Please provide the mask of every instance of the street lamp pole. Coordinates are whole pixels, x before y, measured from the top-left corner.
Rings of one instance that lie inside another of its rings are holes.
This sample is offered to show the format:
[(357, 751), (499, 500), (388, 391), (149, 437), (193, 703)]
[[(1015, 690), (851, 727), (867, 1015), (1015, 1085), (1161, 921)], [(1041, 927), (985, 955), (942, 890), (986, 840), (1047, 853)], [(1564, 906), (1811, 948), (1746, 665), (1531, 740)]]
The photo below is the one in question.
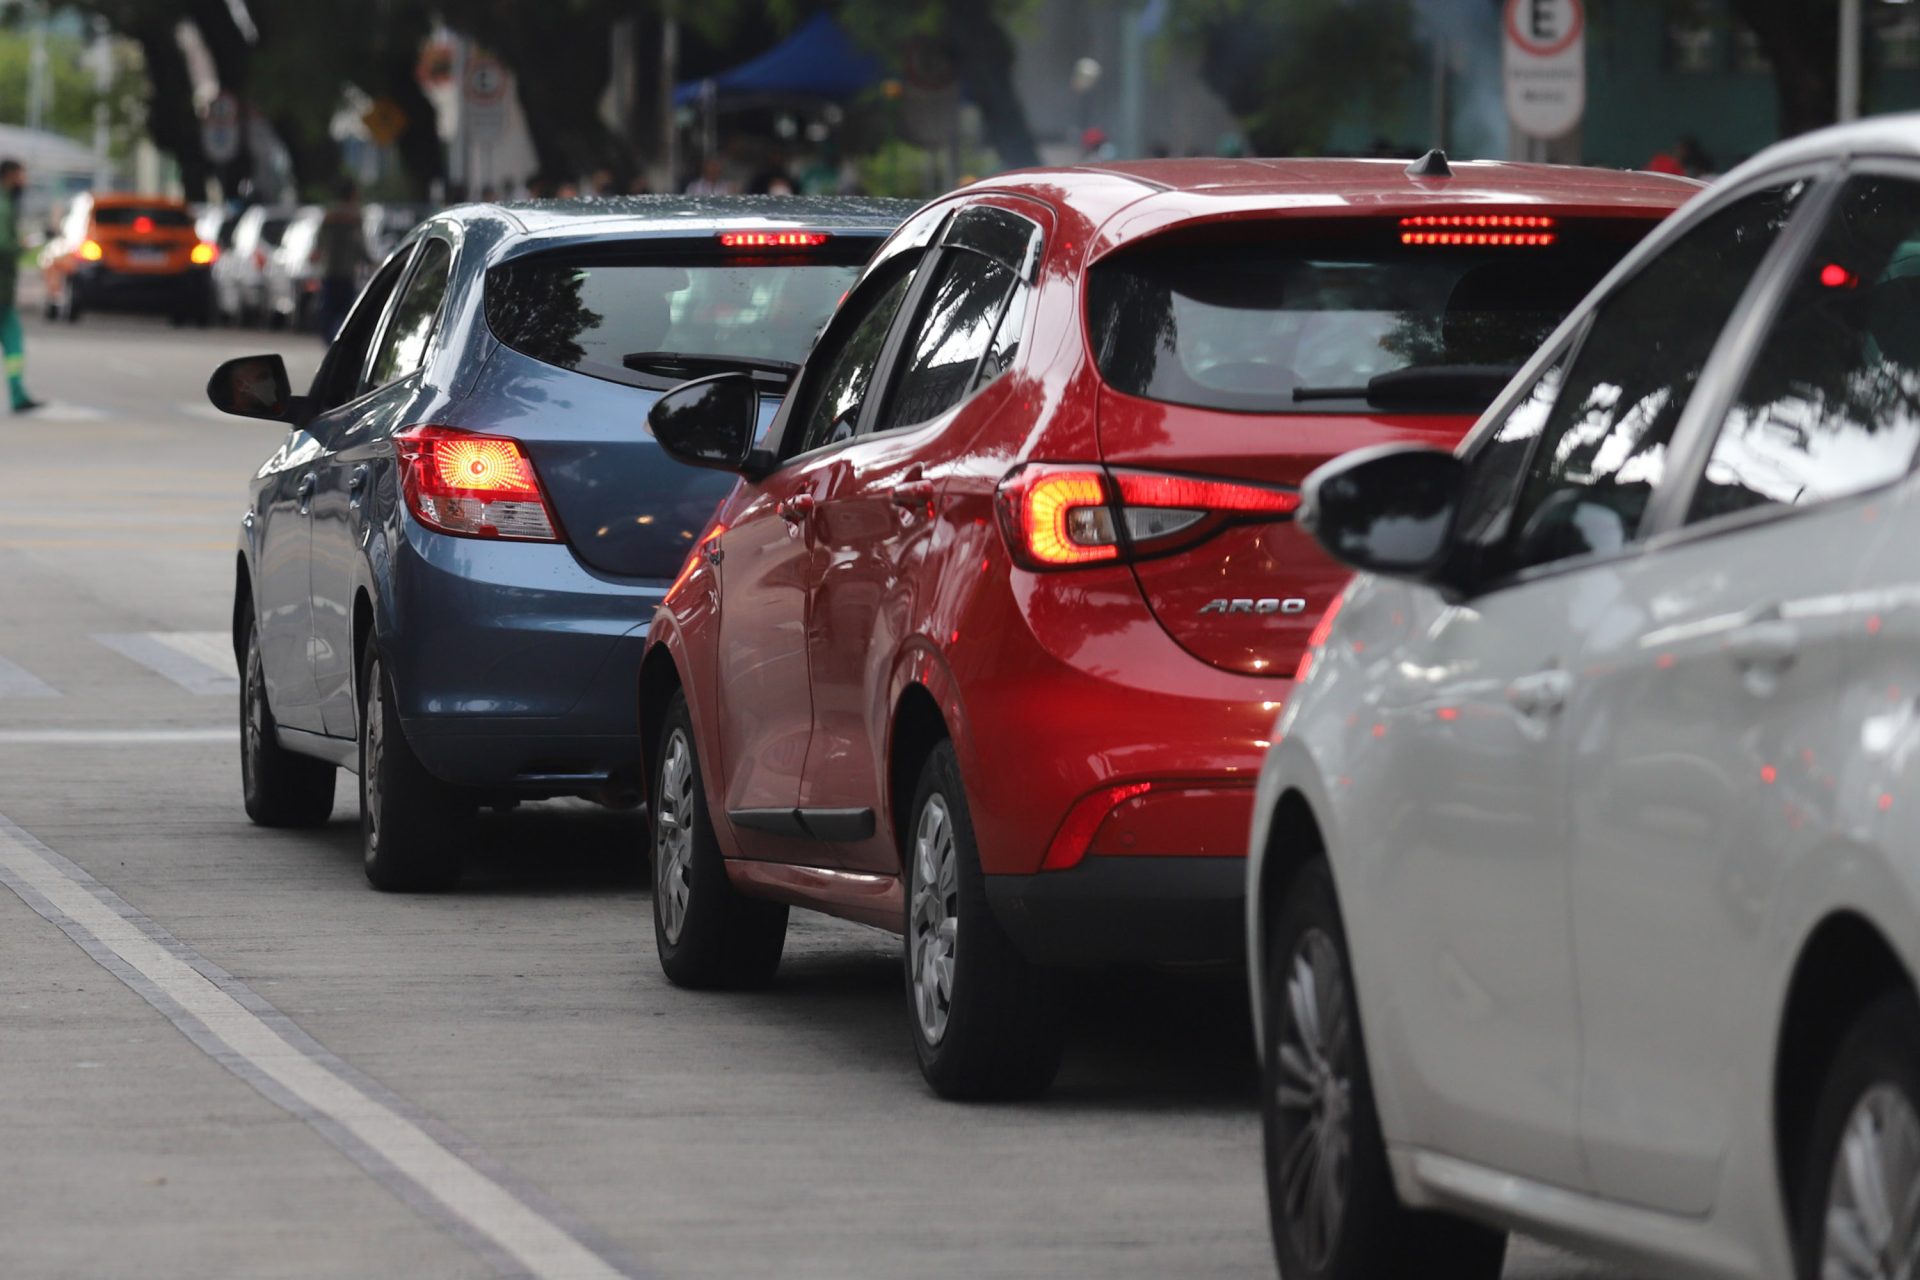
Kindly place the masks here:
[(1860, 116), (1861, 98), (1861, 52), (1862, 0), (1839, 0), (1839, 31), (1837, 120), (1844, 122), (1856, 119)]

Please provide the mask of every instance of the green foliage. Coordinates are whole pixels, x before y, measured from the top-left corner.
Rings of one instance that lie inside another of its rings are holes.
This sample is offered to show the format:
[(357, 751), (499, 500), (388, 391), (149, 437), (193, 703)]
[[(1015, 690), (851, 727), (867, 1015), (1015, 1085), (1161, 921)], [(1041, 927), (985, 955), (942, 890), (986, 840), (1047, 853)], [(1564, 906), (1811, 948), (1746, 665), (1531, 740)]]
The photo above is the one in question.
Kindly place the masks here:
[(1238, 116), (1260, 153), (1279, 154), (1320, 151), (1335, 125), (1362, 109), (1376, 113), (1391, 109), (1422, 68), (1422, 45), (1416, 33), (1412, 0), (1172, 0), (1173, 34), (1200, 52), (1204, 76)]
[[(85, 60), (86, 44), (70, 36), (49, 35), (46, 44), (49, 82), (47, 128), (83, 142), (92, 141), (95, 107), (103, 98), (95, 88), (93, 71)], [(0, 121), (17, 124), (27, 123), (31, 59), (31, 39), (23, 29), (0, 26)], [(137, 60), (117, 57), (113, 78), (104, 99), (109, 107), (109, 120), (117, 154), (129, 143), (129, 134), (141, 124), (145, 81)]]

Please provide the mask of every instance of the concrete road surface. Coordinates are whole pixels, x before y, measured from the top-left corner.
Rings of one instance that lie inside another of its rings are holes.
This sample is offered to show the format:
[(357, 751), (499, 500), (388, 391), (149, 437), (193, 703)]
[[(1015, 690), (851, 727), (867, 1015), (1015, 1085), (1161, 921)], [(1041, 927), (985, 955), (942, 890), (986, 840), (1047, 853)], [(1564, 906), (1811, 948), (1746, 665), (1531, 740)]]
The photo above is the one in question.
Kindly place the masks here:
[[(244, 481), (280, 440), (276, 427), (216, 415), (200, 391), (217, 359), (281, 347), (303, 383), (320, 355), (311, 338), (172, 330), (148, 320), (91, 317), (76, 327), (29, 324), (31, 385), (51, 406), (35, 418), (0, 418), (0, 955), (0, 1277), (474, 1277), (501, 1274), (661, 1277), (1255, 1277), (1271, 1275), (1244, 998), (1232, 982), (1125, 976), (1091, 989), (1056, 1091), (1032, 1106), (958, 1106), (935, 1101), (919, 1080), (904, 1024), (895, 942), (875, 931), (797, 914), (780, 980), (762, 995), (695, 995), (668, 987), (654, 960), (639, 824), (580, 804), (537, 805), (483, 822), (472, 873), (457, 894), (384, 897), (362, 881), (351, 777), (325, 831), (287, 834), (251, 828), (240, 809), (233, 663), (226, 635)], [(1614, 1278), (1621, 1274), (1523, 1243), (1509, 1275)]]

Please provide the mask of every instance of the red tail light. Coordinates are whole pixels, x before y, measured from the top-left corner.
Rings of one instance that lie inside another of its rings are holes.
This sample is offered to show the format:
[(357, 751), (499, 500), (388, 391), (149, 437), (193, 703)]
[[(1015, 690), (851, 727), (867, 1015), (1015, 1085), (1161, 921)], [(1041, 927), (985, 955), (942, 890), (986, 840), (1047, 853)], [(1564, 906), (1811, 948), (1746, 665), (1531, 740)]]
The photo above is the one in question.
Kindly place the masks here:
[(478, 538), (556, 542), (560, 540), (557, 524), (529, 458), (518, 442), (510, 438), (476, 434), (446, 427), (426, 426), (408, 429), (394, 438), (403, 469), (403, 491), (408, 508), (422, 524), (445, 533)]
[(740, 249), (791, 248), (815, 248), (826, 244), (830, 238), (829, 233), (792, 231), (741, 231), (719, 233), (718, 238), (722, 247)]
[(135, 218), (132, 224), (133, 231), (137, 234), (151, 234), (155, 228), (155, 224), (151, 216), (141, 215)]
[(1199, 543), (1230, 523), (1288, 518), (1301, 501), (1295, 491), (1239, 482), (1155, 472), (1028, 464), (1007, 475), (998, 489), (997, 505), (1003, 532), (1017, 561), (1031, 569), (1053, 569), (1166, 553)]
[(1069, 813), (1054, 837), (1043, 860), (1042, 870), (1070, 870), (1082, 861), (1095, 835), (1108, 815), (1123, 802), (1152, 791), (1152, 784), (1146, 781), (1106, 787), (1081, 798)]

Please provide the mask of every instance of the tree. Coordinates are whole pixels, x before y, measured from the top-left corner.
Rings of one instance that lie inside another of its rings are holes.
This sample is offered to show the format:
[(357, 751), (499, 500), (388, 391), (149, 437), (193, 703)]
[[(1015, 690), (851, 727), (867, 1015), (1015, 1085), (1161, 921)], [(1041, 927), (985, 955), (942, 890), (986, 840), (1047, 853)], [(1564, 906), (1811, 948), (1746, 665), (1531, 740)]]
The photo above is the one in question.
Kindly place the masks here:
[(1333, 127), (1357, 106), (1379, 109), (1396, 104), (1408, 84), (1416, 81), (1423, 63), (1410, 0), (1173, 0), (1173, 33), (1200, 52), (1203, 76), (1240, 120), (1258, 153), (1279, 155), (1322, 150)]
[(1779, 130), (1784, 137), (1833, 123), (1837, 114), (1838, 0), (1730, 0), (1734, 13), (1752, 29), (1773, 67), (1779, 111)]

